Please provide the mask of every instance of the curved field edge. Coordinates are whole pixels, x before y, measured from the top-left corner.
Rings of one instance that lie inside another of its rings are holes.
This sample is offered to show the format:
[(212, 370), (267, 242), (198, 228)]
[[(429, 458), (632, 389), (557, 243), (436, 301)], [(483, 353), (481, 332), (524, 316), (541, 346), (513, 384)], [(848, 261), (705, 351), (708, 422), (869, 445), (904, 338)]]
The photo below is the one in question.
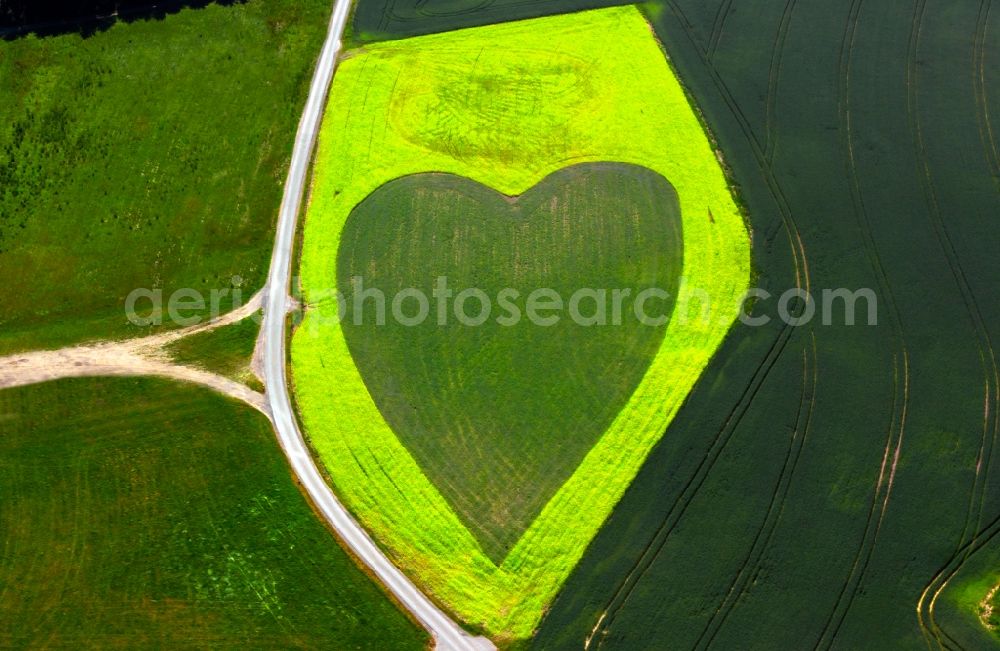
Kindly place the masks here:
[(221, 648), (426, 648), (428, 639), (359, 568), (316, 517), (291, 476), (265, 416), (202, 388), (162, 380), (96, 378), (64, 380), (0, 391), (0, 547), (0, 647), (183, 647), (193, 645)]
[(965, 562), (944, 586), (931, 608), (936, 631), (946, 643), (955, 648), (975, 649), (980, 648), (994, 648), (1000, 645), (1000, 568), (1000, 550), (994, 528), (991, 533), (974, 542), (963, 551)]
[[(526, 638), (656, 443), (733, 322), (750, 274), (748, 235), (710, 144), (640, 12), (626, 7), (485, 27), (368, 46), (343, 61), (334, 82), (320, 138), (303, 241), (301, 284), (308, 312), (292, 338), (292, 374), (304, 428), (342, 499), (393, 558), (433, 596), (462, 619), (502, 639)], [(336, 318), (334, 265), (340, 231), (351, 209), (383, 183), (408, 174), (436, 171), (465, 176), (509, 195), (520, 194), (549, 174), (572, 163), (611, 161), (647, 166), (665, 177), (676, 187), (681, 201), (686, 262), (678, 304), (692, 298), (693, 312), (701, 309), (696, 293), (705, 291), (712, 311), (708, 320), (675, 314), (657, 356), (626, 407), (499, 567), (490, 561), (379, 414), (351, 358)], [(485, 126), (463, 106), (491, 99), (491, 80), (503, 80), (509, 97), (520, 99), (501, 114), (489, 116), (491, 142), (477, 141)]]

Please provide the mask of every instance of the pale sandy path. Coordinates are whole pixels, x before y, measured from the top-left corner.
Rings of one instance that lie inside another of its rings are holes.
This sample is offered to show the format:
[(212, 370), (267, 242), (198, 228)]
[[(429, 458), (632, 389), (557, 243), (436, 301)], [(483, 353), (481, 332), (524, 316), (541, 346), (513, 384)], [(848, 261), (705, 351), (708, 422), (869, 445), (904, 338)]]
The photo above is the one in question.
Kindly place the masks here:
[(270, 411), (265, 396), (240, 383), (218, 374), (172, 362), (164, 347), (178, 339), (232, 324), (250, 316), (260, 309), (261, 296), (258, 292), (247, 304), (213, 321), (161, 334), (129, 340), (80, 345), (51, 351), (36, 351), (0, 357), (0, 389), (22, 386), (71, 377), (115, 376), (156, 376), (203, 385), (223, 394), (247, 403), (270, 417)]

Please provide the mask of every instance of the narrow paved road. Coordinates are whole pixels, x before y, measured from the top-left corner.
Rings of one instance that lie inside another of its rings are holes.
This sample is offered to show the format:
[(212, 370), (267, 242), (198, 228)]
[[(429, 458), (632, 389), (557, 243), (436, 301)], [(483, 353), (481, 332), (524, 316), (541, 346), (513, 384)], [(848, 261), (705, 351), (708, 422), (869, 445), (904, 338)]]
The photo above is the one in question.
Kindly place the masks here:
[(289, 289), (294, 235), (308, 169), (328, 91), (341, 45), (341, 39), (349, 14), (350, 0), (336, 0), (327, 38), (323, 46), (312, 81), (305, 109), (299, 124), (279, 215), (277, 231), (264, 304), (263, 365), (267, 393), (277, 435), (295, 473), (318, 509), (350, 549), (402, 604), (434, 637), (437, 649), (447, 651), (496, 649), (487, 639), (471, 637), (427, 598), (379, 549), (338, 500), (323, 479), (306, 446), (293, 414), (286, 379), (285, 329), (289, 303)]

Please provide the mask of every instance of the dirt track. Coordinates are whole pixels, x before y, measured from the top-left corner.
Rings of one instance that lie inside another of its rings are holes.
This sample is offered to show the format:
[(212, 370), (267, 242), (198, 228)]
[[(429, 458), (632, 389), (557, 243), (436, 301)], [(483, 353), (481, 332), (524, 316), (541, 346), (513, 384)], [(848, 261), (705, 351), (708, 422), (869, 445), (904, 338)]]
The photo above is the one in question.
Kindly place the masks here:
[(168, 344), (182, 338), (235, 323), (251, 315), (261, 307), (261, 297), (258, 293), (247, 304), (211, 322), (162, 334), (130, 340), (82, 345), (50, 351), (39, 351), (15, 354), (0, 358), (0, 389), (27, 385), (71, 377), (116, 376), (157, 376), (199, 384), (246, 403), (271, 417), (265, 396), (242, 384), (218, 374), (172, 362), (163, 348)]

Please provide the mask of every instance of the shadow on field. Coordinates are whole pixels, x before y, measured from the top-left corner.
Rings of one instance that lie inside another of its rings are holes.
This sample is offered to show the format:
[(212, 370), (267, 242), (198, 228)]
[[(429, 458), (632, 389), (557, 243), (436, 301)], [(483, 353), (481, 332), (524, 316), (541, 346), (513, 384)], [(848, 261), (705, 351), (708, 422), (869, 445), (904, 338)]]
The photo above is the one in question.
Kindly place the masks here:
[(0, 39), (12, 40), (31, 34), (42, 37), (76, 33), (85, 38), (105, 30), (117, 22), (132, 22), (138, 20), (155, 19), (159, 20), (184, 8), (202, 8), (210, 4), (231, 5), (245, 2), (247, 0), (164, 0), (157, 2), (146, 0), (89, 0), (81, 2), (76, 0), (0, 0)]

